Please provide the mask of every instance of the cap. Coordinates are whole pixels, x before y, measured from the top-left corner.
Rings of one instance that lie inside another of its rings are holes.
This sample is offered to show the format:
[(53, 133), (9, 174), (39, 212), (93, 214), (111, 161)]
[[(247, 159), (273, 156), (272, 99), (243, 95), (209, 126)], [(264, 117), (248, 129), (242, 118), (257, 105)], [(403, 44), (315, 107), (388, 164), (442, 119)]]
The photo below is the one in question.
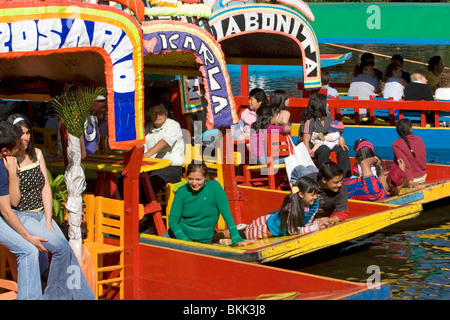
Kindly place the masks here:
[(388, 175), (391, 185), (396, 186), (394, 187), (401, 186), (402, 186), (405, 179), (405, 172), (399, 168), (397, 164), (393, 163), (392, 162)]
[(356, 150), (357, 152), (360, 148), (365, 147), (369, 147), (373, 152), (374, 150), (374, 148), (372, 144), (368, 141), (362, 141), (358, 146)]
[(95, 100), (95, 101), (99, 101), (106, 100), (105, 96), (101, 95), (99, 95)]
[(341, 129), (344, 129), (344, 124), (340, 121), (337, 120), (333, 121), (330, 125), (330, 126), (328, 130), (330, 132), (336, 132)]

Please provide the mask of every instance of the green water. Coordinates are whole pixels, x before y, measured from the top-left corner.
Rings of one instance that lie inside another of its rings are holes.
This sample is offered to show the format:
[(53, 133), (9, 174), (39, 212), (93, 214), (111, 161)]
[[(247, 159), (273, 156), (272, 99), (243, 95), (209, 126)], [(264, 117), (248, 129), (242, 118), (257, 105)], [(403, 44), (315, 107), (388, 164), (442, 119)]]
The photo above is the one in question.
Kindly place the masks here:
[(433, 207), (429, 207), (417, 218), (396, 224), (372, 235), (329, 248), (306, 256), (273, 264), (275, 266), (293, 270), (362, 283), (366, 283), (372, 272), (368, 272), (368, 266), (376, 266), (380, 269), (381, 281), (389, 283), (393, 300), (445, 300), (450, 299), (450, 207), (446, 201), (441, 201)]

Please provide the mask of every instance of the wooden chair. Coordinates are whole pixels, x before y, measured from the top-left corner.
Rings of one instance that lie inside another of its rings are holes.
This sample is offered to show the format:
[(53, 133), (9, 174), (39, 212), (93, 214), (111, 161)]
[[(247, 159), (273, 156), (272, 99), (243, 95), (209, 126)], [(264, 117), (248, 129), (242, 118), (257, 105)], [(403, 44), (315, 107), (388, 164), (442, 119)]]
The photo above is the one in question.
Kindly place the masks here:
[(3, 290), (4, 292), (0, 294), (0, 300), (16, 300), (17, 298), (17, 283), (14, 281), (2, 279), (0, 279), (0, 290), (4, 289)]
[(293, 151), (292, 146), (288, 141), (288, 135), (277, 133), (271, 133), (265, 135), (266, 149), (266, 153), (267, 165), (243, 165), (244, 179), (244, 185), (249, 186), (262, 187), (272, 189), (281, 189), (282, 185), (281, 182), (283, 178), (287, 178), (285, 168), (286, 168), (285, 164), (274, 164), (274, 160), (281, 157), (288, 157)]
[[(107, 297), (113, 288), (119, 291), (120, 299), (124, 299), (124, 292), (123, 285), (124, 273), (123, 269), (124, 261), (124, 204), (122, 200), (107, 198), (97, 196), (94, 201), (94, 242), (85, 241), (85, 244), (93, 258), (95, 270), (95, 288), (94, 293), (97, 299)], [(105, 258), (108, 254), (108, 259)]]

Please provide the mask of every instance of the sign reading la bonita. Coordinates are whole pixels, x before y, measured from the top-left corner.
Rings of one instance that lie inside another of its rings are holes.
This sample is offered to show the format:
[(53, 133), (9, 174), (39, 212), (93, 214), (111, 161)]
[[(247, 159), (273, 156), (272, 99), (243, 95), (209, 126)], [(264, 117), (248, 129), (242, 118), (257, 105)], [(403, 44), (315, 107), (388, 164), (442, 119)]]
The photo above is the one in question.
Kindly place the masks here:
[[(320, 75), (318, 71), (319, 52), (316, 38), (311, 26), (302, 17), (286, 8), (272, 7), (260, 4), (260, 5), (249, 6), (242, 10), (231, 13), (226, 10), (219, 12), (210, 19), (210, 26), (218, 41), (244, 34), (256, 32), (261, 32), (274, 33), (287, 36), (295, 40), (302, 49), (303, 53), (304, 81), (306, 87), (320, 86)], [(233, 7), (230, 7), (229, 11), (233, 11)]]

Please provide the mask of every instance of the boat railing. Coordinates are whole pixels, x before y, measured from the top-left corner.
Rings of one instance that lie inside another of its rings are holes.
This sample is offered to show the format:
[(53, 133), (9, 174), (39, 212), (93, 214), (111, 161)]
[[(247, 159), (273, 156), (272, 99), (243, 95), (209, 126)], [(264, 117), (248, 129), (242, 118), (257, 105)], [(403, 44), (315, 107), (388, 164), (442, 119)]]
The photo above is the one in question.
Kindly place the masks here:
[[(353, 119), (355, 125), (367, 124), (372, 125), (377, 125), (376, 121), (378, 117), (386, 121), (382, 122), (391, 126), (395, 126), (395, 121), (406, 117), (421, 127), (427, 127), (427, 111), (431, 112), (433, 117), (433, 123), (429, 123), (430, 126), (441, 127), (441, 122), (450, 121), (450, 101), (442, 101), (438, 100), (430, 101), (416, 101), (394, 100), (373, 97), (369, 100), (361, 100), (354, 97), (338, 96), (337, 98), (329, 97), (328, 100), (329, 110), (335, 119), (341, 120), (346, 116)], [(309, 98), (290, 98), (289, 106), (289, 110), (291, 114), (291, 122), (300, 122), (301, 114), (308, 104)], [(248, 107), (248, 97), (239, 96), (234, 98), (238, 110)], [(365, 116), (360, 116), (362, 112)]]

